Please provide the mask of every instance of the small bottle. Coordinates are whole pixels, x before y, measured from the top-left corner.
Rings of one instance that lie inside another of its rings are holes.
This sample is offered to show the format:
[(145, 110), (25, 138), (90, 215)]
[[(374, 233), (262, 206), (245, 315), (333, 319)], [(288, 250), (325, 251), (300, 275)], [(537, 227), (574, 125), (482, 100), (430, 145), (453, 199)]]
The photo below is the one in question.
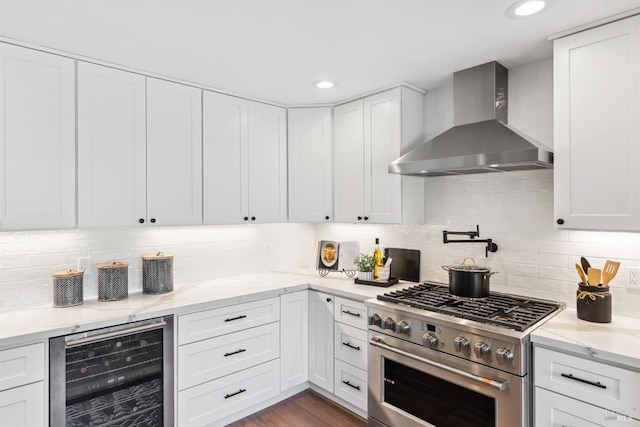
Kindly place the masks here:
[(382, 254), (380, 250), (379, 243), (379, 238), (376, 238), (375, 241), (376, 247), (374, 251), (373, 258), (374, 256), (374, 265), (373, 276), (374, 280), (378, 280), (379, 275), (378, 274), (378, 267), (382, 265)]

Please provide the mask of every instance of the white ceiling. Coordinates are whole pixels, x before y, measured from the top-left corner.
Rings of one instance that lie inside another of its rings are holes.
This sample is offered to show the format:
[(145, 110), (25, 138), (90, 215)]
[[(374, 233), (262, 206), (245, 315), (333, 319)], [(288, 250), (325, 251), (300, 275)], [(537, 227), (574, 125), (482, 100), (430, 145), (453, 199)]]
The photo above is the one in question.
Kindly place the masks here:
[[(525, 19), (511, 19), (504, 12), (516, 0), (0, 0), (0, 36), (110, 62), (174, 78), (198, 83), (232, 93), (289, 105), (332, 103), (404, 81), (428, 90), (445, 85), (454, 71), (496, 60), (509, 68), (552, 56), (552, 43), (546, 39), (549, 35), (638, 7), (640, 0), (554, 0), (550, 8), (539, 15)], [(330, 79), (339, 82), (336, 88), (323, 91), (310, 86), (317, 79)]]

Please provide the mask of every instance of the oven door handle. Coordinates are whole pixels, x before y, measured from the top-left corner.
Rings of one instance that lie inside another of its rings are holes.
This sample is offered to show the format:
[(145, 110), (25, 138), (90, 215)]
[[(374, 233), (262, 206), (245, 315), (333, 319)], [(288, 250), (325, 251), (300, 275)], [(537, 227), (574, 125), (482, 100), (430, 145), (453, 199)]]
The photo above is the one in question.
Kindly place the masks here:
[(384, 343), (383, 339), (379, 337), (375, 337), (370, 340), (370, 344), (383, 349), (415, 360), (464, 377), (473, 380), (482, 384), (501, 391), (508, 390), (510, 386), (509, 380), (502, 382), (475, 375), (440, 363), (423, 358)]

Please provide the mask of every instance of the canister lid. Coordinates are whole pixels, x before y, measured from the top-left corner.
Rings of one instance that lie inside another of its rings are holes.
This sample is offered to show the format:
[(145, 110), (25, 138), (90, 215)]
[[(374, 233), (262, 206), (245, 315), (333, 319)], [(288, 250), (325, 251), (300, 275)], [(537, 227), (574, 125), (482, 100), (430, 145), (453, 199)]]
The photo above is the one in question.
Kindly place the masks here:
[(173, 259), (173, 255), (167, 255), (163, 252), (159, 251), (156, 255), (142, 256), (142, 259), (147, 261), (152, 260), (162, 260)]
[(102, 269), (117, 268), (128, 267), (129, 263), (124, 261), (115, 261), (110, 263), (98, 264), (97, 267), (98, 269)]
[(84, 274), (84, 270), (80, 270), (68, 269), (69, 270), (60, 271), (52, 273), (52, 277), (56, 278), (71, 277), (80, 276)]

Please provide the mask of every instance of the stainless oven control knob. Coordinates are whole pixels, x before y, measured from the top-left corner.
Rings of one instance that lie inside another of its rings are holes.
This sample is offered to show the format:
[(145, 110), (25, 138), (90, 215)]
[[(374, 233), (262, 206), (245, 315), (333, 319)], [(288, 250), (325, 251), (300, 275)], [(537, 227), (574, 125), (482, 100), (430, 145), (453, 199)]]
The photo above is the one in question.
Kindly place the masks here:
[(386, 317), (383, 321), (382, 319), (381, 326), (379, 326), (383, 329), (386, 329), (394, 331), (395, 329), (395, 321), (391, 318), (390, 317)]
[(438, 344), (438, 340), (437, 336), (433, 333), (429, 332), (422, 337), (422, 342), (424, 347), (431, 348), (435, 348)]
[(454, 348), (456, 352), (465, 352), (469, 350), (470, 346), (469, 340), (465, 338), (466, 337), (459, 336), (455, 338), (454, 343)]
[(368, 317), (368, 324), (372, 326), (376, 326), (379, 327), (381, 326), (382, 320), (380, 316), (376, 313), (374, 313)]
[(474, 351), (475, 355), (479, 358), (483, 358), (489, 355), (490, 353), (490, 346), (487, 344), (483, 342), (478, 342), (474, 347)]
[(496, 358), (499, 364), (503, 365), (504, 364), (509, 364), (513, 361), (514, 357), (513, 353), (508, 349), (506, 348), (501, 348), (496, 351)]
[(406, 321), (402, 320), (397, 323), (395, 328), (395, 332), (398, 334), (405, 334), (409, 335), (410, 331), (410, 326)]

